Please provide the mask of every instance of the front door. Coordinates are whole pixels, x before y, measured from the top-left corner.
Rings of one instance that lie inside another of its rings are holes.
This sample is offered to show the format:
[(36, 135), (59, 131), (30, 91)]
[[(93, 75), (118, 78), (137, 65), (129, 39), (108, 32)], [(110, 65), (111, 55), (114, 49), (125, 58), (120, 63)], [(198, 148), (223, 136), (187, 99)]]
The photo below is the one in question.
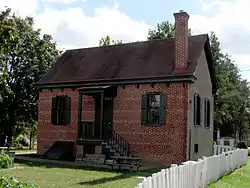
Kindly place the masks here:
[(104, 110), (103, 114), (104, 112), (103, 121), (103, 135), (106, 137), (110, 137), (112, 133), (113, 127), (113, 98), (106, 97), (105, 99), (104, 97)]
[[(103, 121), (102, 130), (102, 134), (104, 137), (111, 136), (112, 131), (113, 117), (113, 98), (105, 97), (103, 103)], [(95, 101), (95, 134), (96, 136), (100, 136), (100, 118), (101, 110), (100, 103), (100, 99), (98, 96)]]

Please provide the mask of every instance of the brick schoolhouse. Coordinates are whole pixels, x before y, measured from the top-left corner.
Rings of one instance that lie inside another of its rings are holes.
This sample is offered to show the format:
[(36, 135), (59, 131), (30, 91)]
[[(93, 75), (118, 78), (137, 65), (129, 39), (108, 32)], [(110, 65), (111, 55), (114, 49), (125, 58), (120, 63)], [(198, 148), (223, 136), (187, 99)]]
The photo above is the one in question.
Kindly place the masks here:
[(49, 72), (40, 79), (36, 86), (39, 90), (38, 113), (38, 154), (44, 154), (58, 142), (67, 142), (72, 144), (63, 146), (64, 150), (68, 150), (74, 158), (78, 153), (89, 154), (103, 154), (107, 156), (117, 155), (126, 156), (135, 155), (146, 161), (155, 161), (167, 163), (178, 163), (188, 160), (194, 160), (200, 157), (212, 155), (213, 151), (213, 128), (214, 96), (217, 90), (217, 86), (208, 34), (188, 36), (188, 23), (189, 15), (182, 11), (174, 14), (175, 20), (175, 38), (131, 43), (101, 47), (68, 50), (63, 53)]

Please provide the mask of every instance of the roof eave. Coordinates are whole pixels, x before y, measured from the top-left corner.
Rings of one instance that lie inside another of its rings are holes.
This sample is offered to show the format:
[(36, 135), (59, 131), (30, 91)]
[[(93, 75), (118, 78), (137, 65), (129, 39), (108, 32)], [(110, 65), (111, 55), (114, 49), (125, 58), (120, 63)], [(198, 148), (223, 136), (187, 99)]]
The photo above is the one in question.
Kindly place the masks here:
[(40, 84), (38, 83), (34, 85), (36, 88), (41, 89), (46, 89), (65, 88), (77, 88), (87, 86), (95, 86), (114, 85), (133, 84), (139, 84), (158, 83), (162, 83), (177, 82), (181, 82), (185, 81), (190, 82), (195, 82), (196, 78), (194, 75), (182, 75), (178, 76), (176, 75), (172, 75), (174, 76), (161, 77), (149, 78), (145, 78), (135, 79), (137, 78), (131, 79), (119, 79), (99, 80), (78, 81), (55, 83), (46, 83)]
[(207, 39), (205, 43), (205, 48), (207, 56), (209, 69), (211, 79), (212, 83), (212, 94), (217, 95), (218, 88), (218, 84), (216, 76), (215, 69), (214, 65), (213, 60), (211, 49), (209, 41), (209, 37), (207, 34)]

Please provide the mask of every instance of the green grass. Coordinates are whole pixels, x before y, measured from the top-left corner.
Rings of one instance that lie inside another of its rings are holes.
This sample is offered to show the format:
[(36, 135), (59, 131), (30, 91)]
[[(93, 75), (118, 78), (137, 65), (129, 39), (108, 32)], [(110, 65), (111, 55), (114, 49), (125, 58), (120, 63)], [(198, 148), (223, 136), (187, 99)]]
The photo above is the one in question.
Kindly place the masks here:
[[(151, 174), (160, 170), (159, 168), (144, 171), (129, 173), (131, 172), (119, 172), (106, 170), (90, 169), (85, 168), (85, 169), (66, 168), (53, 165), (44, 164), (38, 163), (33, 163), (29, 164), (15, 164), (21, 169), (9, 169), (0, 171), (0, 176), (4, 176), (13, 177), (17, 178), (30, 184), (36, 185), (36, 187), (45, 188), (49, 187), (54, 188), (68, 188), (66, 187), (75, 188), (87, 188), (91, 187), (96, 188), (131, 188), (136, 186), (138, 176), (150, 176)], [(230, 174), (225, 176), (218, 181), (207, 187), (209, 188), (250, 188), (250, 159), (249, 157), (248, 164)]]
[(242, 167), (242, 168), (236, 170), (230, 174), (225, 176), (218, 181), (210, 185), (208, 188), (249, 188), (250, 186), (250, 158), (248, 159), (248, 163), (247, 165)]
[(28, 150), (11, 150), (15, 152), (15, 154), (23, 154), (32, 152), (36, 153), (36, 149), (30, 149), (32, 150), (26, 149)]
[(160, 169), (152, 169), (151, 171), (131, 172), (133, 173), (127, 172), (119, 172), (104, 170), (79, 169), (63, 168), (59, 168), (55, 166), (45, 165), (47, 166), (42, 166), (42, 164), (33, 164), (31, 165), (19, 164), (17, 165), (24, 168), (20, 169), (9, 169), (0, 171), (0, 176), (16, 177), (17, 178), (28, 183), (36, 185), (37, 187), (46, 188), (50, 187), (53, 188), (69, 188), (67, 187), (74, 188), (87, 188), (91, 187), (96, 188), (118, 188), (116, 187), (125, 188), (134, 188), (137, 184), (137, 176), (149, 176), (154, 172), (158, 172)]

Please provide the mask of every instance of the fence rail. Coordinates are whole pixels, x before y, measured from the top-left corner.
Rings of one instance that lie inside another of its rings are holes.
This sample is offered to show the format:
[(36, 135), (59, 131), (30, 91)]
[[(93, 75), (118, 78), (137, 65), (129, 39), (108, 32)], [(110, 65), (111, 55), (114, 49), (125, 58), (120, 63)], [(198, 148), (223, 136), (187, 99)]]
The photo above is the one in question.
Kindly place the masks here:
[[(234, 150), (227, 151), (220, 154), (209, 157), (202, 157), (204, 158), (197, 161), (189, 161), (185, 162), (181, 165), (173, 165), (167, 169), (162, 169), (160, 172), (152, 174), (152, 176), (146, 178), (144, 177), (138, 178), (138, 183), (137, 188), (204, 188), (211, 183), (217, 181), (221, 177), (225, 175), (246, 164), (248, 159), (248, 149), (236, 149)], [(142, 181), (139, 183), (140, 179)]]

